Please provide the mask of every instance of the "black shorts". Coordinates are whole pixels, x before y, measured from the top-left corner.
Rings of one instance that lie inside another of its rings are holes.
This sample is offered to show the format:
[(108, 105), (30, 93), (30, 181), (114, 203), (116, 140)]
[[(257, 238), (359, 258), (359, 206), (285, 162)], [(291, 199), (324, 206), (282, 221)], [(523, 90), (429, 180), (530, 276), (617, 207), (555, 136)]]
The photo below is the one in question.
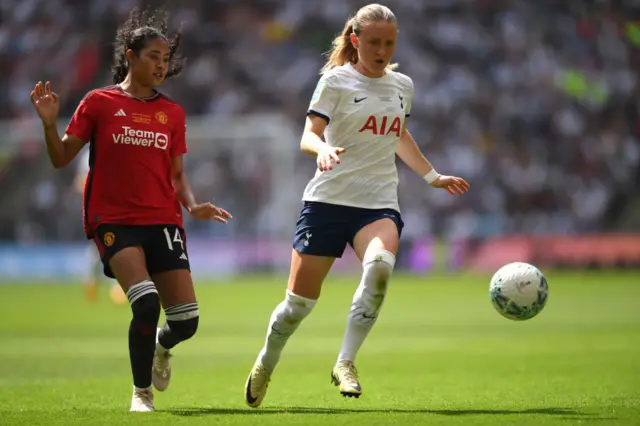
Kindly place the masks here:
[(185, 269), (190, 270), (186, 242), (186, 235), (183, 229), (175, 225), (147, 225), (137, 226), (106, 224), (101, 224), (94, 233), (94, 241), (97, 246), (103, 264), (104, 274), (110, 278), (115, 278), (109, 264), (110, 258), (123, 248), (140, 246), (145, 254), (147, 269), (150, 275), (173, 270)]
[(393, 209), (369, 209), (315, 202), (305, 202), (300, 214), (293, 241), (293, 248), (299, 252), (305, 254), (341, 258), (347, 244), (353, 246), (353, 241), (357, 233), (365, 226), (378, 220), (386, 218), (390, 219), (395, 223), (400, 236), (404, 225), (399, 212)]

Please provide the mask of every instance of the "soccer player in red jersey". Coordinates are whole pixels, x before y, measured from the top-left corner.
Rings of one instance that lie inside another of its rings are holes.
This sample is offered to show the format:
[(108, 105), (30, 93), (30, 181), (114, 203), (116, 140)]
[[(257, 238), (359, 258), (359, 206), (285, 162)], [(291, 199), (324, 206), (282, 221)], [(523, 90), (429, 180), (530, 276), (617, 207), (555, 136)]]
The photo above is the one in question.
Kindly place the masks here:
[[(167, 14), (161, 10), (142, 13), (135, 9), (127, 21), (118, 29), (115, 45), (114, 85), (89, 92), (80, 103), (62, 139), (58, 134), (56, 125), (60, 101), (48, 82), (44, 86), (40, 81), (31, 93), (31, 100), (43, 124), (48, 155), (55, 169), (69, 164), (86, 143), (90, 147), (90, 168), (84, 194), (84, 224), (87, 237), (94, 240), (101, 254), (105, 275), (116, 278), (129, 300), (133, 314), (129, 330), (129, 351), (134, 384), (131, 411), (146, 412), (154, 410), (152, 385), (161, 392), (167, 388), (171, 374), (169, 349), (196, 334), (199, 312), (190, 271), (185, 234), (182, 225), (182, 204), (195, 219), (226, 222), (232, 215), (210, 203), (197, 204), (183, 169), (183, 156), (187, 151), (185, 140), (186, 128), (184, 111), (180, 106), (155, 90), (164, 80), (179, 75), (184, 63), (178, 53), (180, 32), (171, 37), (167, 33)], [(157, 328), (162, 303), (167, 320), (162, 328)]]

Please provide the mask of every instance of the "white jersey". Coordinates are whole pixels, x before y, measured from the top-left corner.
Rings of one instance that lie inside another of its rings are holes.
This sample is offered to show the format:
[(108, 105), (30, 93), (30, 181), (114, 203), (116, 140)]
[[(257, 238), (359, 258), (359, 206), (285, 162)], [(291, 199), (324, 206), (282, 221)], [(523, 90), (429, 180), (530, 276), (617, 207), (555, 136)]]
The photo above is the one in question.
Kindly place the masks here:
[(359, 73), (350, 63), (335, 68), (322, 76), (311, 100), (308, 113), (325, 118), (328, 122), (324, 135), (325, 142), (332, 146), (345, 148), (346, 152), (340, 155), (341, 163), (329, 171), (322, 172), (318, 170), (304, 191), (303, 200), (371, 209), (391, 208), (399, 212), (397, 189), (398, 177), (395, 161), (395, 154), (405, 121), (410, 114), (413, 92), (413, 81), (401, 73), (387, 70), (386, 75), (380, 78), (370, 78)]

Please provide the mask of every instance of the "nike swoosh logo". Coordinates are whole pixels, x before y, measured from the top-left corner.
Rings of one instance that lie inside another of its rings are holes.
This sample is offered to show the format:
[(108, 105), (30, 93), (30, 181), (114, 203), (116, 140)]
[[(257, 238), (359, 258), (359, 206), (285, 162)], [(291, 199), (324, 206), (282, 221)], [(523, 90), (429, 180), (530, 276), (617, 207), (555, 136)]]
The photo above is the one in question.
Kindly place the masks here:
[(354, 98), (354, 102), (357, 103), (358, 103), (368, 98), (369, 97), (365, 97), (360, 99)]
[(249, 404), (253, 404), (257, 399), (257, 397), (254, 398), (251, 394), (251, 376), (249, 376), (249, 379), (247, 383), (246, 392), (246, 399)]

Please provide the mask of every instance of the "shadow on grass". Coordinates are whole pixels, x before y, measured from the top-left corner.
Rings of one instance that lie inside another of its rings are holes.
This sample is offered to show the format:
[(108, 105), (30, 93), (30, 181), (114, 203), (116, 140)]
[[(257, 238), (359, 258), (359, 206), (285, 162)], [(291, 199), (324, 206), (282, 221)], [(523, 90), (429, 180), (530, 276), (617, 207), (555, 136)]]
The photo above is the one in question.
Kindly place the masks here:
[(533, 414), (563, 416), (570, 418), (582, 419), (589, 415), (571, 409), (561, 408), (539, 408), (520, 410), (514, 410), (452, 409), (448, 410), (428, 409), (362, 409), (340, 408), (305, 407), (280, 407), (253, 409), (211, 408), (190, 407), (163, 411), (174, 415), (181, 416), (232, 415), (262, 415), (285, 414), (351, 414), (358, 413), (362, 414), (371, 413), (387, 413), (394, 414), (398, 413), (419, 414), (432, 414), (448, 416), (473, 415), (512, 415)]

